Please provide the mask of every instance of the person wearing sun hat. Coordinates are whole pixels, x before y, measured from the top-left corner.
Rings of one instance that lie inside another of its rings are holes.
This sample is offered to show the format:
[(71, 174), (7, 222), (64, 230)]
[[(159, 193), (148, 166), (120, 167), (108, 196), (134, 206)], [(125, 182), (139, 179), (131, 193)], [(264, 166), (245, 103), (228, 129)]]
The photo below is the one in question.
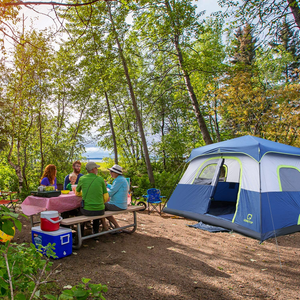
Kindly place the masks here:
[[(116, 164), (112, 167), (107, 169), (111, 172), (110, 173), (111, 177), (114, 179), (112, 184), (109, 189), (108, 193), (110, 197), (109, 201), (105, 204), (105, 210), (116, 211), (124, 210), (127, 209), (127, 197), (129, 189), (128, 183), (126, 179), (124, 178), (123, 173), (122, 167)], [(119, 225), (114, 218), (115, 217), (109, 217), (108, 220), (112, 222), (115, 226), (116, 228), (120, 227)]]

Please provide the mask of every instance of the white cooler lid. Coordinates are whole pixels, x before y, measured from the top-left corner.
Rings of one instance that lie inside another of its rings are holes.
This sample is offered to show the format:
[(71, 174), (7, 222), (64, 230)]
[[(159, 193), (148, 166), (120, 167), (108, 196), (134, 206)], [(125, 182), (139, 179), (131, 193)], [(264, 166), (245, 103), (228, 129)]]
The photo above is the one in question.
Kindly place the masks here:
[(47, 218), (45, 217), (50, 218), (55, 218), (59, 216), (58, 211), (44, 211), (40, 213), (40, 217), (43, 218)]
[(53, 231), (45, 231), (41, 230), (41, 227), (39, 226), (34, 226), (36, 227), (32, 227), (31, 230), (35, 232), (39, 232), (50, 235), (55, 236), (63, 234), (67, 234), (72, 232), (73, 231), (69, 228), (61, 227), (57, 230)]

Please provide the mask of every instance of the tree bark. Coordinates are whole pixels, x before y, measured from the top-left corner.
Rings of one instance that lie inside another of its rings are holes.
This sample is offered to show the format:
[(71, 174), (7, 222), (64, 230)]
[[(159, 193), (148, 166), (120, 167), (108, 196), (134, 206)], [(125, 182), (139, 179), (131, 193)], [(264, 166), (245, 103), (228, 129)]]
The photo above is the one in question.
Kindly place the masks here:
[[(198, 101), (193, 89), (193, 87), (191, 83), (190, 77), (187, 71), (184, 66), (184, 63), (182, 54), (181, 49), (179, 43), (179, 38), (178, 34), (174, 34), (174, 38), (173, 43), (175, 47), (177, 54), (180, 67), (183, 73), (184, 78), (186, 87), (191, 101), (193, 106), (194, 112), (203, 137), (204, 142), (207, 144), (212, 144), (213, 142), (212, 140), (204, 119), (200, 110)], [(169, 17), (172, 18), (171, 13), (171, 7), (169, 1), (165, 1), (165, 5), (167, 10), (169, 14)], [(173, 26), (175, 30), (175, 25), (173, 21)]]
[(114, 129), (112, 116), (110, 108), (110, 104), (108, 98), (107, 92), (105, 90), (105, 97), (108, 110), (109, 117), (109, 121), (112, 135), (114, 147), (114, 153), (115, 157), (114, 162), (115, 160), (115, 164), (118, 164), (118, 156), (117, 145), (115, 133)]
[(294, 18), (295, 22), (296, 23), (298, 28), (300, 29), (300, 9), (298, 4), (296, 0), (287, 0), (289, 8), (290, 8)]
[(40, 176), (44, 175), (43, 174), (44, 167), (44, 163), (43, 146), (42, 129), (41, 111), (41, 106), (40, 104), (39, 114), (38, 112), (39, 116), (38, 118), (39, 120), (39, 131), (40, 147), (41, 164)]
[(140, 113), (138, 108), (133, 88), (130, 77), (126, 60), (123, 53), (123, 50), (119, 41), (118, 35), (115, 28), (114, 21), (112, 17), (110, 4), (109, 1), (105, 0), (108, 8), (109, 16), (111, 23), (113, 32), (115, 36), (115, 40), (117, 44), (118, 48), (119, 55), (122, 62), (130, 94), (137, 121), (142, 142), (144, 155), (145, 157), (145, 161), (147, 168), (148, 175), (151, 186), (155, 187), (155, 184), (153, 172), (151, 164), (146, 140), (144, 132), (143, 125), (141, 121)]

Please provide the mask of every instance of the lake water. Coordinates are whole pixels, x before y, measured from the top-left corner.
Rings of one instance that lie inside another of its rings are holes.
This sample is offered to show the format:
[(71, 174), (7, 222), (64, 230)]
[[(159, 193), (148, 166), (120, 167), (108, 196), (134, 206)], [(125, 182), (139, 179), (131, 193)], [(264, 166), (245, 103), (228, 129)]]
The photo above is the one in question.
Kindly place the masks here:
[(92, 161), (97, 163), (101, 163), (103, 158), (85, 158), (87, 159), (82, 159), (83, 162), (87, 162)]

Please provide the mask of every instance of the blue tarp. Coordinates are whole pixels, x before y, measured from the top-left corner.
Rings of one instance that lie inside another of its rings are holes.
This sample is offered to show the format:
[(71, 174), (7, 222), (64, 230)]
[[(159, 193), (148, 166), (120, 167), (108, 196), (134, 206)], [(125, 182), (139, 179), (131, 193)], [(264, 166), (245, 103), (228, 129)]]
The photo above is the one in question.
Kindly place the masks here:
[(203, 222), (199, 222), (199, 223), (193, 225), (189, 225), (187, 226), (191, 227), (207, 231), (212, 232), (229, 232), (230, 230), (224, 228), (211, 225), (205, 224)]

